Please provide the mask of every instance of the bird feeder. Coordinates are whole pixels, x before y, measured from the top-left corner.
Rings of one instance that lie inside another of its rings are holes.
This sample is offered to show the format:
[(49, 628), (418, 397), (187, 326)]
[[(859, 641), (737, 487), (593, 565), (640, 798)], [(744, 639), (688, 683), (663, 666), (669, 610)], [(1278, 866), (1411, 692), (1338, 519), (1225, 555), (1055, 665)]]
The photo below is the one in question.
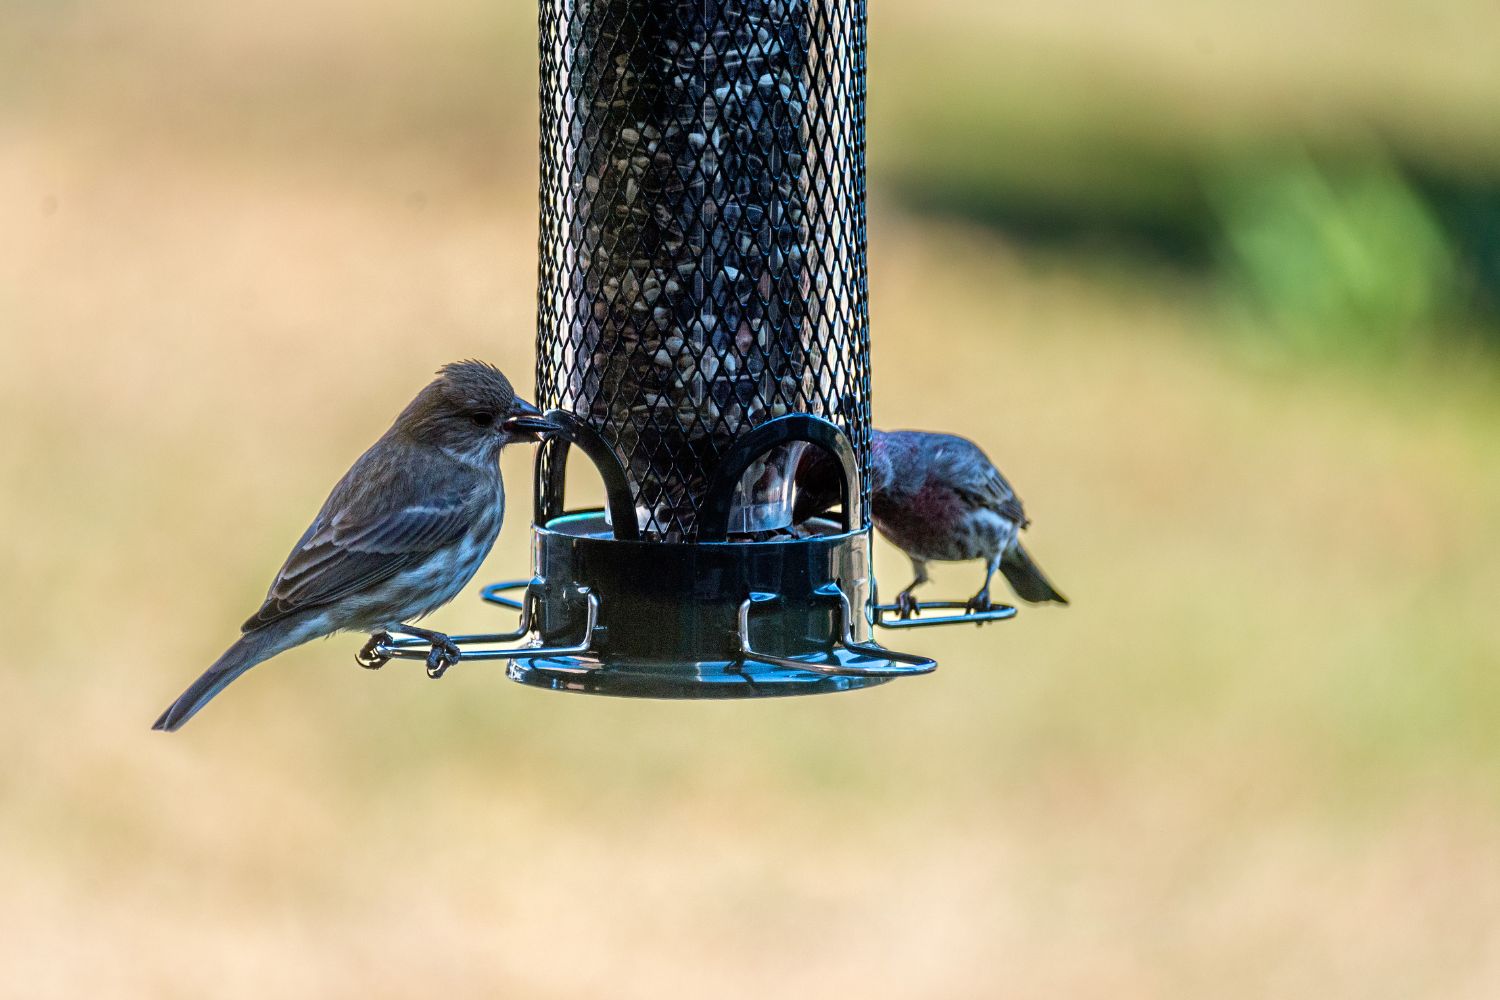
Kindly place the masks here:
[[(505, 635), (457, 637), (465, 659), (505, 659), (512, 679), (546, 688), (651, 697), (749, 697), (852, 689), (936, 669), (933, 659), (884, 649), (870, 640), (874, 623), (906, 626), (1009, 618), (1014, 608), (894, 623), (876, 600), (870, 553), (870, 381), (864, 162), (866, 16), (864, 0), (541, 0), (540, 16), (541, 175), (536, 395), (554, 429), (537, 453), (531, 580), (487, 588), (486, 598), (522, 611), (520, 629)], [(825, 448), (844, 469), (842, 518), (792, 524), (794, 472), (805, 448)], [(597, 511), (569, 511), (564, 501), (570, 449), (581, 451), (603, 480), (606, 507)], [(417, 657), (419, 640), (395, 640), (381, 653)], [(484, 648), (525, 639), (520, 648)]]

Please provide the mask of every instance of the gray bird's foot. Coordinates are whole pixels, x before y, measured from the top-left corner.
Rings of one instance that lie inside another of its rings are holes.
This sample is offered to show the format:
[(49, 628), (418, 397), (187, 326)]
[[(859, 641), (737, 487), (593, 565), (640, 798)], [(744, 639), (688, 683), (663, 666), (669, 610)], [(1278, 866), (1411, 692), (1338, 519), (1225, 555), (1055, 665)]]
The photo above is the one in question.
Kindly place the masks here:
[(920, 614), (920, 608), (919, 603), (912, 591), (908, 589), (901, 592), (896, 596), (895, 603), (897, 609), (898, 617), (903, 620), (911, 618)]
[(393, 641), (391, 636), (387, 633), (382, 632), (372, 635), (369, 640), (355, 655), (356, 661), (361, 667), (372, 670), (380, 669), (391, 659), (380, 652), (378, 647)]
[(969, 599), (966, 603), (966, 609), (969, 613), (978, 614), (993, 610), (993, 606), (990, 600), (987, 587)]
[(461, 649), (445, 635), (434, 634), (431, 649), (426, 661), (427, 675), (433, 679), (440, 679), (448, 669), (459, 662), (461, 657)]

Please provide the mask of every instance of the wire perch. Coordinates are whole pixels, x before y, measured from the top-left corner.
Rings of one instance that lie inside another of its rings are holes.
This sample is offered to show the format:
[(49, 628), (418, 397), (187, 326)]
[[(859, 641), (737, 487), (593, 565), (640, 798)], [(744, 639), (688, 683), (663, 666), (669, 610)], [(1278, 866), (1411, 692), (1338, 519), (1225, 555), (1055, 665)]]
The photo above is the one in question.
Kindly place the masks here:
[(741, 604), (739, 611), (739, 649), (742, 657), (795, 669), (808, 670), (833, 676), (870, 677), (893, 677), (917, 675), (933, 672), (937, 666), (936, 661), (924, 656), (893, 651), (872, 643), (856, 641), (852, 634), (854, 617), (849, 598), (837, 584), (827, 584), (814, 591), (817, 597), (834, 599), (840, 610), (834, 652), (841, 650), (854, 658), (836, 656), (833, 662), (813, 660), (805, 656), (783, 656), (752, 648), (750, 636), (750, 615), (754, 607), (777, 601), (781, 595), (755, 592)]
[[(1002, 604), (993, 605), (982, 611), (975, 610), (968, 601), (936, 600), (916, 603), (911, 616), (904, 616), (902, 606), (898, 604), (873, 604), (872, 609), (874, 613), (873, 625), (886, 629), (904, 629), (950, 625), (972, 624), (981, 625), (992, 622), (1008, 620), (1016, 616), (1017, 610), (1014, 606)], [(964, 614), (930, 617), (919, 617), (924, 611), (961, 610)]]
[[(583, 587), (577, 591), (588, 603), (582, 639), (576, 645), (548, 646), (534, 635), (534, 595), (531, 580), (518, 580), (488, 585), (481, 592), (481, 598), (487, 602), (522, 612), (519, 627), (511, 632), (449, 636), (447, 645), (416, 636), (409, 637), (375, 636), (355, 657), (361, 667), (377, 669), (392, 659), (425, 660), (429, 677), (439, 680), (456, 662), (506, 660), (522, 657), (567, 656), (588, 653), (598, 621), (599, 599)], [(488, 648), (500, 644), (520, 640), (532, 635), (532, 640), (522, 646), (504, 649)], [(527, 591), (520, 601), (509, 597), (507, 593), (523, 588)], [(449, 645), (458, 648), (456, 656), (445, 655)]]

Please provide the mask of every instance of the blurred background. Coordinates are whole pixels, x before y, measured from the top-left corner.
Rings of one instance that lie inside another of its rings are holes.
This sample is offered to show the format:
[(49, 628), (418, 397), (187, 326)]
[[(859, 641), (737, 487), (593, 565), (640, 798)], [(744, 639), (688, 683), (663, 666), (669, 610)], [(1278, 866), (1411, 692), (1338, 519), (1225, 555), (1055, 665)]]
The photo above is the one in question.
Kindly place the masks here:
[[(432, 685), (417, 668), (359, 671), (349, 637), (304, 648), (252, 673), (176, 738), (147, 731), (160, 709), (227, 644), (333, 481), (440, 362), (480, 355), (531, 385), (535, 229), (535, 9), (496, 1), (10, 0), (0, 21), (0, 591), (8, 635), (0, 677), (0, 993), (19, 996), (1016, 997), (1484, 997), (1500, 994), (1500, 395), (1500, 5), (1480, 0), (875, 1), (871, 17), (871, 247), (877, 424), (964, 431), (1000, 461), (1035, 517), (1029, 544), (1074, 606), (1033, 610), (1000, 627), (899, 636), (942, 660), (938, 674), (847, 696), (746, 704), (638, 703), (543, 694), (476, 667)], [(526, 566), (525, 513), (513, 515), (483, 577), (510, 578)], [(497, 622), (470, 598), (433, 618), (456, 632)], [(978, 566), (940, 569), (931, 597), (971, 594)], [(888, 588), (906, 583), (906, 561), (882, 546), (876, 565)], [(529, 454), (505, 457), (513, 499), (528, 495)]]

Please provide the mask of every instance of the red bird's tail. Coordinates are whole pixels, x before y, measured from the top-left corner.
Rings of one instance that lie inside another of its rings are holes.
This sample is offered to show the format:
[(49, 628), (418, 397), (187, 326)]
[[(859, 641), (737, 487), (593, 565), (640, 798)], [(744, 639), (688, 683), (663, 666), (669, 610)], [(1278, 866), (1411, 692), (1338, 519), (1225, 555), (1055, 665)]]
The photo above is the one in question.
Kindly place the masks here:
[(1003, 555), (999, 568), (1017, 595), (1025, 601), (1036, 603), (1056, 602), (1065, 606), (1069, 603), (1066, 597), (1056, 590), (1026, 551), (1019, 543)]

